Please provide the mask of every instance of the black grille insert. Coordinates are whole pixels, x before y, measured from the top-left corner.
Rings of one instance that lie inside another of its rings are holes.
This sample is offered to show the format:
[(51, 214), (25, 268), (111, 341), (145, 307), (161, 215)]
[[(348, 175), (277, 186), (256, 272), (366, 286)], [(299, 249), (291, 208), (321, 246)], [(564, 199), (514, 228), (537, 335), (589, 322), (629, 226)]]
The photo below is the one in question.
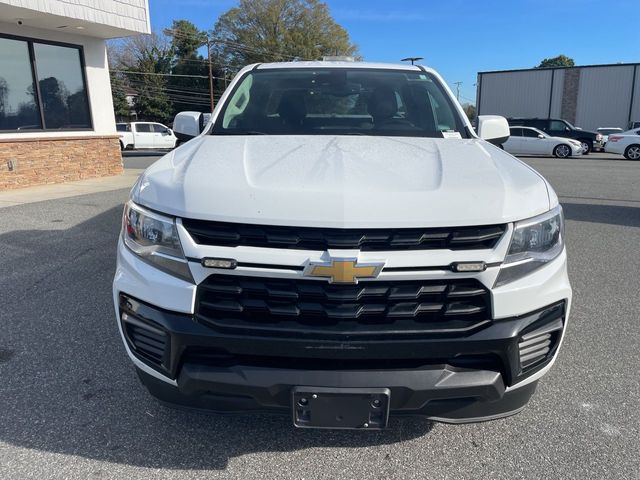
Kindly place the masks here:
[(498, 225), (444, 228), (374, 229), (348, 229), (278, 226), (243, 224), (185, 219), (181, 222), (197, 244), (225, 246), (246, 246), (270, 248), (312, 250), (343, 249), (356, 249), (367, 251), (419, 250), (436, 249), (487, 249), (495, 246), (506, 230), (506, 225)]
[(341, 337), (348, 336), (351, 340), (361, 336), (382, 335), (467, 335), (490, 323), (490, 297), (486, 288), (478, 281), (470, 279), (427, 281), (368, 281), (353, 285), (335, 285), (324, 281), (237, 276), (233, 275), (211, 275), (198, 286), (196, 319), (202, 323), (226, 331), (255, 335), (278, 336), (297, 336), (301, 334), (322, 338)]
[(136, 353), (156, 365), (161, 366), (165, 361), (167, 353), (167, 335), (164, 331), (137, 318), (128, 313), (123, 312), (122, 317), (126, 335), (130, 345)]

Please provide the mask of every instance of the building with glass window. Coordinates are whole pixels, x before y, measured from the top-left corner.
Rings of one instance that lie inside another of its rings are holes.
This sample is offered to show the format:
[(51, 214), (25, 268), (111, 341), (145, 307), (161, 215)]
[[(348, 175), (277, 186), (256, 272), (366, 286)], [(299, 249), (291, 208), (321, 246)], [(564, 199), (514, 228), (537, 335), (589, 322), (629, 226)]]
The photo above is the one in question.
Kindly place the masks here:
[(122, 171), (122, 162), (113, 109), (105, 39), (150, 32), (148, 0), (0, 0), (0, 190), (40, 184), (53, 183), (117, 174)]

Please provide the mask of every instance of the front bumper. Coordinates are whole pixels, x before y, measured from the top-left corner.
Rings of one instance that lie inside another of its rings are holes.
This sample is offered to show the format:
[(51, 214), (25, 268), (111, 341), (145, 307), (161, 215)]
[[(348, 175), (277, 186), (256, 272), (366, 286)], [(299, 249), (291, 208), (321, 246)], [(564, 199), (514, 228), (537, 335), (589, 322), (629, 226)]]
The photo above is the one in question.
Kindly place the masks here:
[[(566, 254), (525, 278), (491, 291), (493, 320), (489, 326), (464, 337), (363, 341), (292, 338), (263, 338), (218, 331), (193, 319), (196, 286), (161, 272), (141, 261), (120, 244), (113, 294), (119, 326), (127, 352), (137, 367), (140, 378), (152, 394), (164, 402), (184, 407), (217, 411), (291, 413), (291, 391), (294, 386), (385, 388), (391, 389), (391, 415), (422, 415), (433, 420), (458, 423), (493, 419), (516, 413), (524, 407), (535, 390), (538, 379), (546, 373), (555, 360), (562, 341), (570, 308), (571, 292), (566, 273)], [(550, 335), (548, 352), (542, 361), (523, 369), (520, 359), (524, 335), (549, 325), (557, 326)], [(150, 342), (160, 353), (152, 357), (136, 349), (135, 328), (149, 328), (161, 336)], [(475, 276), (486, 284), (492, 284), (497, 273), (489, 270)]]
[(579, 146), (572, 144), (570, 144), (571, 151), (571, 155), (574, 156), (578, 156), (584, 154), (585, 152), (584, 148), (580, 144)]

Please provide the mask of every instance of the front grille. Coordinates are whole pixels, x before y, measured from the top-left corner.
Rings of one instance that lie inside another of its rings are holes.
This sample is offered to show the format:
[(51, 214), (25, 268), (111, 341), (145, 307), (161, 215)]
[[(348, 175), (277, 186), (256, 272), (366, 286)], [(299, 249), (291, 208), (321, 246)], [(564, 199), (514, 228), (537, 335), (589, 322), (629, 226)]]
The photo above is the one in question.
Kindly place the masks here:
[(470, 279), (427, 281), (368, 281), (353, 285), (335, 285), (324, 281), (237, 276), (233, 275), (211, 275), (197, 287), (196, 319), (206, 325), (229, 332), (269, 336), (307, 336), (323, 338), (348, 337), (353, 339), (375, 335), (467, 335), (490, 323), (490, 296), (486, 288), (476, 280)]
[(256, 225), (183, 219), (182, 223), (197, 244), (237, 247), (242, 246), (288, 249), (314, 250), (341, 249), (358, 249), (364, 251), (380, 251), (446, 249), (458, 250), (489, 249), (495, 246), (506, 230), (506, 225), (498, 225), (444, 228), (374, 229), (348, 229), (301, 227)]

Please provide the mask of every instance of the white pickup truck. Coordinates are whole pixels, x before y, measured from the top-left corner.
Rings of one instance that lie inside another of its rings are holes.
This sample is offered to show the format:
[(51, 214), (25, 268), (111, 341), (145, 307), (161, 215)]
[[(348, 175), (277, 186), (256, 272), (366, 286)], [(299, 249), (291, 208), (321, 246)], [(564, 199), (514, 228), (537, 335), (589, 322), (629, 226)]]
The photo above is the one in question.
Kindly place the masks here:
[(132, 122), (130, 123), (119, 123), (116, 125), (120, 138), (121, 149), (174, 149), (178, 139), (170, 128), (159, 123), (149, 122)]
[(568, 278), (562, 209), (551, 185), (529, 166), (498, 147), (511, 135), (504, 117), (479, 116), (477, 134), (445, 82), (434, 70), (421, 66), (322, 61), (250, 65), (241, 70), (222, 97), (209, 122), (201, 130), (200, 115), (189, 112), (173, 121), (177, 134), (194, 137), (149, 167), (134, 186), (124, 212), (112, 293), (121, 337), (145, 387), (164, 402), (188, 408), (233, 412), (269, 412), (287, 415), (298, 428), (385, 428), (389, 415), (418, 415), (439, 421), (457, 423), (501, 418), (521, 411), (557, 358), (569, 316), (572, 294)]

